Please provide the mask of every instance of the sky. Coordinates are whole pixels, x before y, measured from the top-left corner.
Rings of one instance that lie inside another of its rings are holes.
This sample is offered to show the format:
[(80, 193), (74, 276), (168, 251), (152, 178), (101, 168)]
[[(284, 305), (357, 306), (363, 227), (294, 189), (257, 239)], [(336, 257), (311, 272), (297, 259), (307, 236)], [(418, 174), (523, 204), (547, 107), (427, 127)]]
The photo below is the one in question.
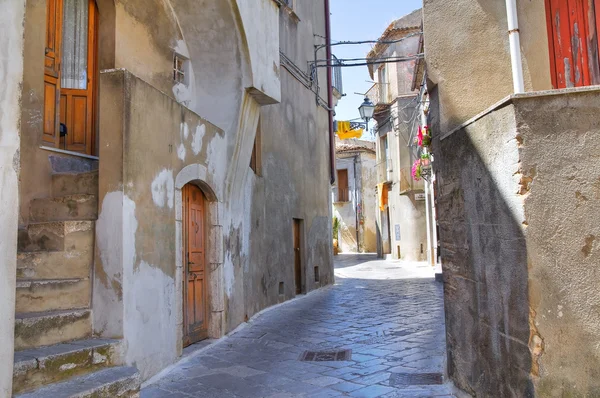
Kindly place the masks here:
[[(422, 0), (330, 0), (332, 41), (353, 41), (376, 40), (380, 37), (391, 22), (417, 9), (422, 7)], [(342, 82), (345, 95), (336, 108), (336, 120), (350, 120), (360, 118), (358, 108), (365, 97), (354, 93), (365, 93), (373, 84), (366, 66), (341, 68), (343, 73)], [(339, 58), (363, 58), (372, 49), (372, 43), (362, 45), (344, 45), (332, 47), (332, 54)]]

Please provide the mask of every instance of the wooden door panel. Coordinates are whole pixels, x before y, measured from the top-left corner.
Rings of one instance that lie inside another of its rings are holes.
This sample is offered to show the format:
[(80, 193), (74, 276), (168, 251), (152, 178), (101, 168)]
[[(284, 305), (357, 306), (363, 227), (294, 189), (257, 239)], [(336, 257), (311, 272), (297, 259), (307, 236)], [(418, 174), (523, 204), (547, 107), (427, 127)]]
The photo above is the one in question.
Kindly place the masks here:
[(56, 118), (57, 114), (57, 79), (51, 76), (46, 76), (44, 84), (44, 111), (43, 134), (43, 142), (54, 145), (56, 140), (56, 134), (57, 122)]
[(577, 87), (600, 83), (600, 64), (597, 34), (599, 25), (598, 16), (598, 0), (547, 0), (546, 7), (547, 12), (552, 80), (554, 88)]
[(46, 33), (45, 48), (44, 71), (44, 106), (43, 117), (44, 115), (42, 140), (44, 144), (48, 144), (57, 147), (59, 138), (58, 129), (59, 92), (60, 64), (60, 46), (62, 31), (62, 15), (61, 6), (62, 2), (58, 0), (47, 0), (46, 15)]
[(201, 190), (197, 186), (188, 185), (183, 189), (185, 212), (185, 255), (186, 261), (184, 273), (185, 282), (184, 337), (184, 344), (188, 345), (208, 337), (208, 300), (206, 258), (205, 248), (206, 236), (205, 231), (206, 227), (205, 198)]
[(301, 246), (301, 220), (294, 219), (293, 233), (294, 259), (294, 275), (296, 294), (302, 294), (302, 260), (301, 253), (302, 255)]

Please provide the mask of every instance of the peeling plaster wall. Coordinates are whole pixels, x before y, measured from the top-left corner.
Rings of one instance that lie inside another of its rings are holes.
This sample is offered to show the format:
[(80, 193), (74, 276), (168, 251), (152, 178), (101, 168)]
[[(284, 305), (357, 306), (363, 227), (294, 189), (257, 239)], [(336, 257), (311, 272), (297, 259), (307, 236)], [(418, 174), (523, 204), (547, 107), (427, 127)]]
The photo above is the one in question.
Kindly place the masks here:
[[(513, 92), (513, 87), (509, 49), (507, 16), (505, 2), (494, 0), (425, 0), (423, 5), (424, 27), (424, 39), (428, 76), (432, 83), (439, 85), (440, 109), (440, 127), (442, 131), (449, 131)], [(550, 62), (546, 22), (545, 1), (518, 1), (517, 4), (526, 91), (551, 89)]]
[(600, 90), (587, 91), (567, 90), (564, 94), (518, 99), (514, 100), (520, 146), (519, 185), (524, 200), (525, 228), (529, 266), (530, 339), (533, 362), (532, 370), (537, 396), (600, 396), (600, 269), (600, 122), (597, 115), (600, 104)]
[(1, 1), (0, 25), (3, 30), (0, 36), (0, 79), (2, 86), (0, 93), (0, 203), (2, 210), (0, 214), (0, 225), (2, 225), (0, 236), (0, 320), (0, 359), (0, 396), (9, 397), (12, 392), (16, 274), (16, 257), (19, 204), (20, 138), (21, 87), (23, 79), (23, 41), (24, 33), (25, 1)]
[[(181, 187), (176, 180), (187, 165), (197, 164), (196, 172), (189, 173), (189, 181), (200, 180), (213, 189), (209, 194), (223, 197), (224, 175), (217, 173), (207, 173), (207, 167), (202, 165), (205, 175), (200, 179), (200, 165), (218, 164), (224, 149), (210, 150), (222, 140), (223, 132), (143, 81), (124, 71), (114, 71), (101, 74), (101, 89), (105, 95), (101, 100), (102, 117), (100, 121), (102, 132), (100, 154), (102, 159), (111, 159), (100, 163), (100, 214), (96, 230), (97, 245), (94, 284), (94, 332), (104, 337), (123, 338), (126, 364), (137, 366), (145, 380), (175, 361), (181, 352), (182, 322), (181, 243), (181, 205)], [(223, 257), (215, 251), (224, 249), (211, 229), (212, 249), (209, 267), (217, 268)], [(177, 149), (183, 146), (187, 154), (183, 162)], [(216, 338), (224, 332), (217, 320)], [(223, 300), (216, 296), (213, 301), (217, 304)], [(211, 205), (211, 212), (218, 213)]]
[(600, 366), (600, 321), (597, 266), (600, 262), (597, 239), (600, 233), (598, 222), (600, 191), (599, 145), (600, 127), (596, 112), (600, 104), (600, 92), (596, 89), (571, 89), (516, 96), (435, 144), (439, 182), (438, 212), (444, 272), (449, 375), (459, 387), (480, 396), (510, 397), (517, 396), (597, 396), (600, 392), (598, 373)]

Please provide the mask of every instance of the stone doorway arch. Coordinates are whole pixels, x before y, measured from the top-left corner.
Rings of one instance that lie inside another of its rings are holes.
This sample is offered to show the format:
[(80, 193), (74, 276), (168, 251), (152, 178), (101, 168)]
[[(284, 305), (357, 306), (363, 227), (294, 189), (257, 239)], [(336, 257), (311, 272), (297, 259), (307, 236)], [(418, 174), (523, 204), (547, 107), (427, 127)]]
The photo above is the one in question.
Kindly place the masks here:
[(222, 207), (213, 184), (209, 183), (210, 178), (205, 166), (198, 164), (193, 164), (185, 167), (177, 175), (175, 181), (175, 196), (176, 212), (175, 216), (176, 230), (176, 308), (178, 315), (178, 353), (182, 352), (184, 329), (184, 319), (183, 286), (185, 267), (183, 221), (184, 223), (183, 204), (183, 187), (189, 184), (199, 187), (205, 195), (207, 207), (206, 211), (207, 223), (206, 252), (206, 262), (208, 277), (208, 338), (218, 338), (223, 336), (225, 319), (224, 309), (225, 297), (223, 278), (223, 228), (221, 224), (222, 214)]

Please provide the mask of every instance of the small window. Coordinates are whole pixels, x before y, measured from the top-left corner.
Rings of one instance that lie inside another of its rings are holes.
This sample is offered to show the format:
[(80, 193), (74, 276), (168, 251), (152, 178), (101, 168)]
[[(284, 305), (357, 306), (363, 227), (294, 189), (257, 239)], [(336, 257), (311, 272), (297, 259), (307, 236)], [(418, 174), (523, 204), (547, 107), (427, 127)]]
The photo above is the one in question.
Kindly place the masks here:
[(186, 65), (187, 59), (186, 59), (178, 54), (174, 54), (173, 76), (173, 80), (177, 83), (186, 84)]
[(348, 174), (348, 169), (341, 169), (337, 170), (338, 192), (338, 202), (349, 202), (349, 197)]
[(261, 122), (259, 118), (255, 139), (252, 152), (252, 156), (250, 162), (250, 167), (254, 172), (258, 176), (262, 175), (262, 165), (261, 130)]

